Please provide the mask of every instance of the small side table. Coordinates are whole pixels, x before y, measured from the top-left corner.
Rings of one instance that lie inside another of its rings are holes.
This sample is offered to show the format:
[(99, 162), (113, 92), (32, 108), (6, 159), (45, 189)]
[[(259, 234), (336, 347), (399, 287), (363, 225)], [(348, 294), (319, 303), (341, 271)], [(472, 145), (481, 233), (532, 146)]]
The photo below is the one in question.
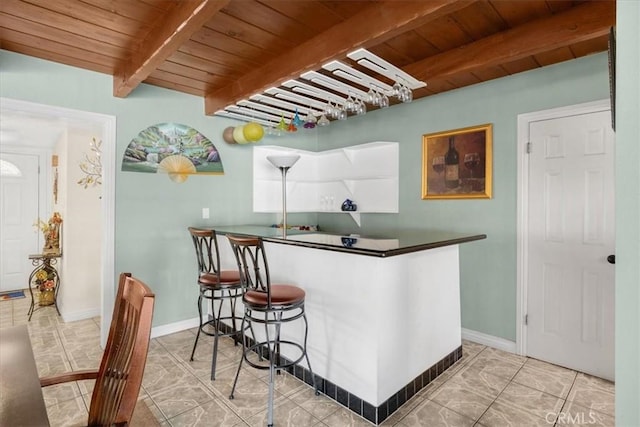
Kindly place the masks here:
[[(28, 280), (29, 286), (29, 290), (31, 297), (31, 302), (28, 314), (30, 322), (32, 316), (35, 311), (41, 308), (54, 305), (59, 316), (60, 314), (57, 304), (57, 297), (61, 284), (60, 276), (55, 266), (61, 256), (60, 254), (34, 254), (29, 256), (34, 268), (30, 275)], [(37, 281), (37, 277), (40, 272), (45, 272), (48, 281), (53, 281), (53, 286), (51, 291), (42, 291)], [(44, 292), (52, 292), (52, 302), (44, 302), (40, 294)], [(37, 295), (38, 301), (35, 300)]]

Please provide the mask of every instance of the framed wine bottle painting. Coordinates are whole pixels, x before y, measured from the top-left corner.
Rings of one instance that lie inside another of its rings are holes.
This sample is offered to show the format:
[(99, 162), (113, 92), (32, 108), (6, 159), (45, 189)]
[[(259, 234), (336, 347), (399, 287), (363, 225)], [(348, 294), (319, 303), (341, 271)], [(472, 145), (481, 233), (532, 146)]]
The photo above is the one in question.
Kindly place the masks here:
[(422, 176), (422, 199), (454, 199), (491, 198), (492, 194), (492, 123), (476, 126), (423, 135)]

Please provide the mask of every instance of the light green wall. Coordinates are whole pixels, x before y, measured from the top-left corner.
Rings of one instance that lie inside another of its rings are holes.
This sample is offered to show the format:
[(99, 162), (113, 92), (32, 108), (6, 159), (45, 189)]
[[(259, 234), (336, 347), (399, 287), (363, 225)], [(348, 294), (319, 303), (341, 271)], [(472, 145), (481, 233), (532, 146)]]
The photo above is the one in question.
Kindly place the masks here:
[[(154, 313), (154, 327), (195, 317), (195, 302), (197, 298), (197, 288), (194, 281), (196, 267), (192, 244), (185, 229), (189, 225), (205, 223), (200, 218), (203, 206), (211, 209), (211, 224), (250, 223), (272, 224), (278, 219), (273, 214), (253, 214), (251, 189), (252, 171), (252, 151), (249, 146), (229, 145), (221, 139), (223, 128), (238, 123), (229, 120), (204, 116), (204, 104), (201, 98), (141, 84), (126, 100), (112, 97), (112, 77), (0, 50), (0, 96), (44, 104), (117, 116), (117, 160), (115, 217), (115, 272), (130, 271), (152, 286), (156, 294), (156, 309)], [(127, 145), (141, 130), (160, 122), (176, 122), (190, 125), (211, 139), (219, 150), (225, 171), (224, 176), (192, 176), (183, 184), (176, 184), (163, 175), (120, 172), (121, 159)], [(316, 216), (292, 215), (289, 222), (315, 223)], [(313, 136), (308, 143), (315, 147), (316, 140)]]
[[(378, 111), (331, 126), (326, 136), (322, 136), (322, 147), (332, 147), (374, 140), (398, 141), (400, 145), (400, 213), (396, 215), (363, 215), (361, 230), (374, 232), (381, 228), (397, 228), (410, 229), (431, 228), (488, 234), (486, 240), (461, 245), (461, 287), (463, 327), (514, 341), (516, 336), (516, 250), (517, 168), (516, 147), (518, 114), (607, 98), (609, 94), (607, 54), (600, 54), (425, 98), (408, 105), (397, 106), (385, 111)], [(421, 200), (421, 159), (423, 134), (477, 125), (493, 123), (493, 171), (494, 177), (493, 198), (489, 200)], [(320, 216), (320, 224), (354, 232), (353, 222), (347, 217), (324, 214)]]
[(640, 167), (640, 32), (640, 2), (633, 0), (617, 1), (616, 136), (616, 226), (617, 230), (616, 247), (616, 425), (625, 427), (640, 426)]
[[(607, 56), (600, 54), (426, 98), (382, 111), (374, 112), (310, 132), (300, 131), (293, 135), (265, 138), (264, 144), (288, 145), (310, 150), (327, 149), (377, 140), (399, 141), (400, 145), (400, 214), (363, 214), (362, 228), (358, 229), (347, 215), (291, 215), (289, 223), (318, 223), (325, 228), (364, 233), (380, 230), (433, 228), (487, 234), (487, 240), (461, 245), (462, 310), (464, 327), (515, 341), (516, 282), (516, 114), (600, 99), (608, 97)], [(222, 129), (235, 122), (203, 115), (203, 101), (199, 98), (141, 84), (127, 99), (113, 98), (111, 77), (2, 51), (1, 96), (108, 114), (117, 115), (117, 158), (121, 158), (126, 146), (139, 131), (153, 124), (170, 121), (188, 124), (212, 139), (220, 151), (225, 170), (225, 176), (192, 176), (183, 184), (175, 184), (163, 176), (123, 172), (116, 174), (116, 271), (131, 271), (155, 287), (158, 307), (153, 324), (161, 325), (192, 318), (196, 290), (192, 285), (194, 264), (191, 247), (186, 234), (186, 225), (206, 223), (200, 217), (203, 206), (211, 208), (211, 218), (206, 224), (254, 223), (269, 224), (278, 221), (274, 214), (252, 214), (252, 168), (250, 147), (227, 144), (221, 140)], [(494, 126), (494, 197), (489, 200), (421, 200), (421, 138), (422, 134), (492, 122)]]
[[(363, 232), (380, 228), (444, 228), (488, 234), (489, 239), (461, 246), (463, 327), (515, 340), (516, 164), (516, 114), (605, 98), (608, 94), (606, 55), (601, 54), (431, 97), (382, 112), (374, 112), (310, 133), (265, 140), (266, 144), (289, 145), (311, 150), (332, 148), (375, 140), (399, 141), (401, 145), (401, 213), (397, 215), (363, 215)], [(185, 231), (186, 224), (201, 224), (201, 207), (211, 207), (211, 224), (252, 223), (270, 224), (278, 219), (273, 215), (251, 213), (251, 150), (247, 147), (226, 145), (220, 138), (223, 129), (234, 122), (204, 116), (202, 99), (142, 85), (124, 100), (112, 97), (112, 77), (42, 61), (0, 50), (0, 96), (117, 116), (117, 156), (121, 157), (127, 144), (142, 129), (158, 122), (173, 121), (191, 125), (212, 139), (220, 151), (226, 172), (222, 177), (192, 177), (183, 185), (174, 184), (165, 177), (119, 172), (116, 177), (116, 271), (131, 270), (154, 286), (157, 295), (156, 326), (193, 317), (195, 292), (191, 248)], [(640, 426), (640, 266), (640, 241), (639, 108), (640, 6), (635, 0), (618, 0), (618, 15), (617, 190), (616, 338), (616, 417), (618, 426)], [(471, 201), (424, 201), (420, 200), (421, 134), (483, 123), (494, 123), (494, 199)], [(326, 215), (292, 215), (289, 222), (315, 222), (347, 231), (356, 231), (348, 216)]]

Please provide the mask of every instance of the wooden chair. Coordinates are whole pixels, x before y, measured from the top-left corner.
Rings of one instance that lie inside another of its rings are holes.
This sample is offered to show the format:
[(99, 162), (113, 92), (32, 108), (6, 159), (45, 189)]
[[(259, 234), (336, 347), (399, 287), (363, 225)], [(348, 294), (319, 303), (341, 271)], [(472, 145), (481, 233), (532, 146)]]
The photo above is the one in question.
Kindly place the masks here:
[(130, 273), (122, 273), (120, 277), (118, 291), (115, 301), (113, 316), (105, 350), (98, 371), (79, 371), (41, 378), (40, 382), (43, 387), (67, 382), (92, 379), (96, 380), (89, 409), (88, 426), (126, 426), (130, 423), (137, 400), (143, 377), (149, 344), (154, 303), (154, 295), (149, 287), (140, 281), (132, 277)]

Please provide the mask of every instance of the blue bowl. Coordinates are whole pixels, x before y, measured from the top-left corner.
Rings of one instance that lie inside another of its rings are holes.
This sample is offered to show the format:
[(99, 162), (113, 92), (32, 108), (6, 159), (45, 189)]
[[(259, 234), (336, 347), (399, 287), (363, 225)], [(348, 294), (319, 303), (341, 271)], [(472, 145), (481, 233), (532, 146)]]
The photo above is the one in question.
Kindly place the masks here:
[(341, 237), (342, 245), (348, 248), (352, 247), (356, 242), (357, 244), (357, 240), (356, 238), (348, 237)]

